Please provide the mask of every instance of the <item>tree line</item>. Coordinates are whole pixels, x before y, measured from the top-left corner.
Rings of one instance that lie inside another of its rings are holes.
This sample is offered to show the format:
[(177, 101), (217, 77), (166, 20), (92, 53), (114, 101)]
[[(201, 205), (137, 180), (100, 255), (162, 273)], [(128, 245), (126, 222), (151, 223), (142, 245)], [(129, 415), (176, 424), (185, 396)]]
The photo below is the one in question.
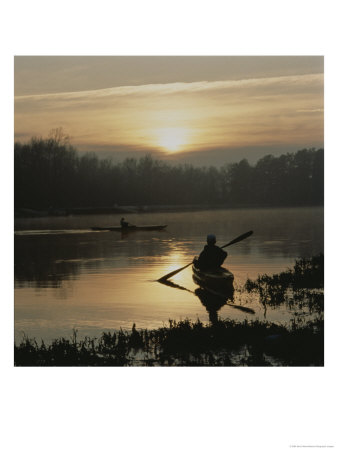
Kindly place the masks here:
[(250, 165), (246, 159), (217, 168), (213, 167), (195, 167), (191, 165), (171, 165), (148, 155), (138, 158), (126, 158), (122, 163), (115, 163), (109, 159), (100, 159), (93, 153), (82, 154), (72, 147), (67, 138), (60, 133), (55, 132), (47, 138), (34, 138), (26, 143), (14, 143), (14, 186), (15, 208), (45, 209), (50, 208), (95, 207), (108, 207), (116, 205), (221, 205), (233, 207), (242, 206), (289, 206), (322, 205), (324, 200), (324, 149), (305, 149), (275, 157), (268, 155), (258, 160), (256, 164)]

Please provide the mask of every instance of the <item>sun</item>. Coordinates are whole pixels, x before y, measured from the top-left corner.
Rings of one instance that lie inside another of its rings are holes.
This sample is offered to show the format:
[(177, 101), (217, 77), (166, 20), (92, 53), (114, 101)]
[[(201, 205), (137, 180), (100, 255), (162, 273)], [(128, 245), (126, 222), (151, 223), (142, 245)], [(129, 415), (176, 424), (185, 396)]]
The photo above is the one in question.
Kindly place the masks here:
[(179, 127), (170, 127), (166, 128), (156, 129), (156, 134), (158, 145), (162, 147), (167, 151), (171, 152), (175, 152), (181, 150), (183, 146), (187, 143), (189, 136), (189, 130), (185, 128)]

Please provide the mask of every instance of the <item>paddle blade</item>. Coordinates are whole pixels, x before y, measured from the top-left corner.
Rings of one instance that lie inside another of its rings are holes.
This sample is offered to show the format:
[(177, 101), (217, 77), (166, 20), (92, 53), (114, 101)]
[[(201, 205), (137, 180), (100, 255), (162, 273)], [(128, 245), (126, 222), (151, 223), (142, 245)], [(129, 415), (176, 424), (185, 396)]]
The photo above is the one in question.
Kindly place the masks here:
[(163, 282), (167, 280), (178, 273), (186, 268), (192, 264), (192, 262), (180, 268), (173, 271), (166, 275), (165, 275), (156, 281)]
[(222, 248), (224, 248), (228, 246), (232, 245), (245, 239), (253, 234), (253, 231), (249, 231), (243, 234), (231, 241), (227, 244), (221, 247)]

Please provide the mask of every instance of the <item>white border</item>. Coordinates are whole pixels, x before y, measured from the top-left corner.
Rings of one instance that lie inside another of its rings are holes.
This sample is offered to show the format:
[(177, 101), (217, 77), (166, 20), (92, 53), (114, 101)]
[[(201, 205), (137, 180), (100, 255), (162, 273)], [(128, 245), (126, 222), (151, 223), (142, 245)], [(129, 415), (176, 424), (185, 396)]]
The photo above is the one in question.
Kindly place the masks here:
[(333, 269), (326, 269), (326, 368), (216, 368), (194, 369), (184, 368), (160, 369), (35, 369), (13, 368), (12, 344), (13, 328), (12, 282), (13, 278), (12, 202), (13, 86), (13, 56), (34, 54), (175, 55), (283, 55), (325, 55), (326, 231), (326, 262), (328, 267), (333, 251), (335, 217), (331, 209), (334, 203), (333, 181), (337, 149), (333, 147), (336, 94), (337, 66), (334, 44), (336, 36), (336, 15), (333, 2), (305, 1), (187, 1), (90, 1), (62, 0), (58, 2), (12, 0), (6, 2), (2, 16), (1, 43), (2, 47), (1, 94), (2, 154), (6, 161), (2, 168), (2, 202), (5, 220), (2, 224), (2, 286), (6, 286), (2, 296), (2, 344), (1, 371), (3, 375), (2, 416), (4, 448), (44, 449), (49, 448), (141, 448), (284, 449), (292, 445), (337, 445), (333, 411), (336, 376), (335, 346), (331, 334), (336, 315), (332, 303), (337, 301), (333, 295)]

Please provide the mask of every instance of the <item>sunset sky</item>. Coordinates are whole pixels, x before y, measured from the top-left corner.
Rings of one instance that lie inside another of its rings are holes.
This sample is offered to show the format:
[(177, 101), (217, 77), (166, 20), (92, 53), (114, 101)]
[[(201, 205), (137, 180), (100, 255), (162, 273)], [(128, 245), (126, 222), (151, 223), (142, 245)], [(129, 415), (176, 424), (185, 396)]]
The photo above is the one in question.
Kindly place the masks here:
[(140, 156), (150, 152), (156, 157), (168, 160), (198, 164), (222, 164), (246, 157), (252, 162), (268, 153), (276, 155), (305, 148), (324, 146), (324, 95), (324, 61), (322, 56), (237, 56), (162, 57), (80, 56), (16, 56), (15, 61), (15, 140), (23, 142), (34, 136), (47, 136), (50, 129), (60, 127), (71, 137), (71, 143), (80, 151), (95, 151), (100, 156), (111, 156), (117, 160), (130, 156)]

